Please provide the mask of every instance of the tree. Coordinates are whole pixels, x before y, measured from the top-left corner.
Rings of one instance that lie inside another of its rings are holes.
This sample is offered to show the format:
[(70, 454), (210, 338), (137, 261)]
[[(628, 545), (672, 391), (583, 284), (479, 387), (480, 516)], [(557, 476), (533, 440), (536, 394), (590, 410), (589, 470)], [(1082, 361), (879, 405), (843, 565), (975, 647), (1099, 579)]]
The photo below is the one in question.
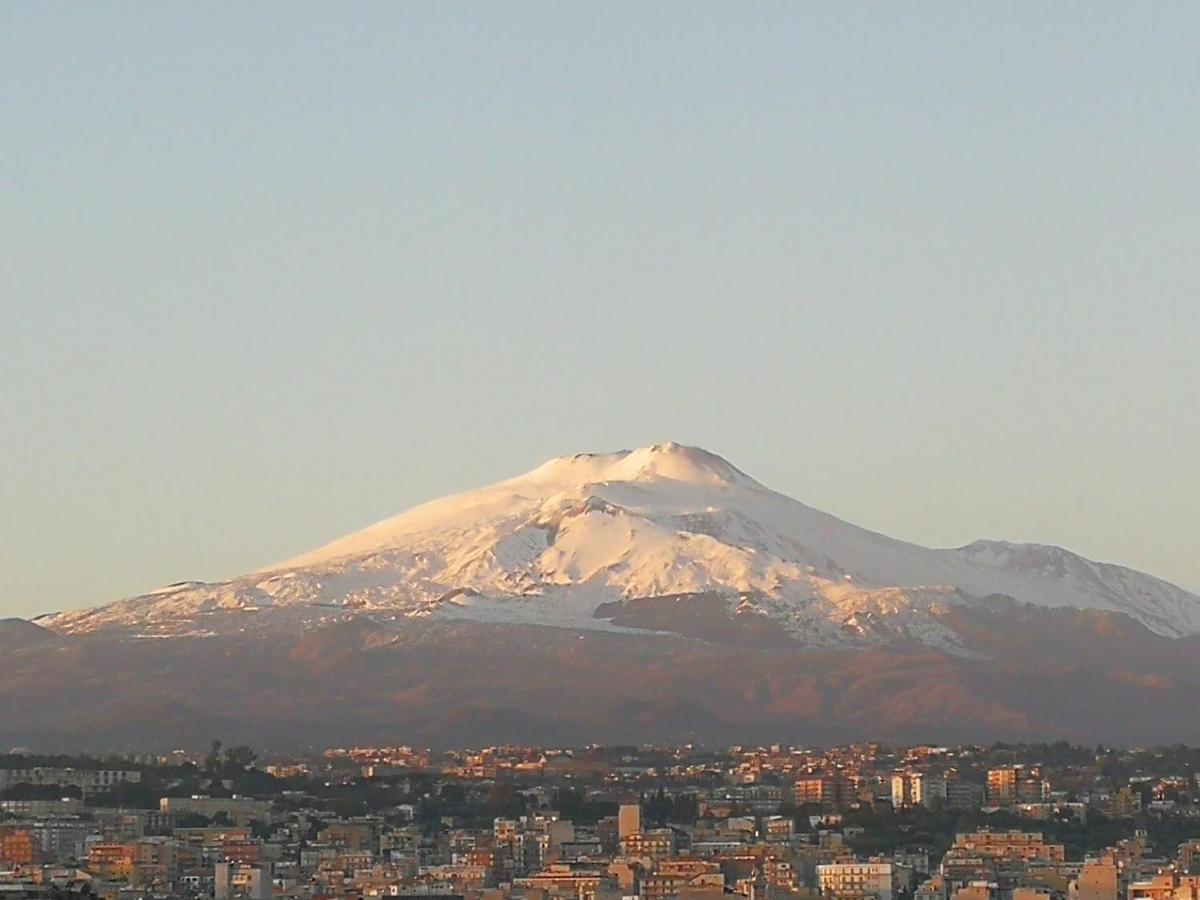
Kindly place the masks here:
[[(678, 795), (673, 799), (669, 816), (669, 821), (682, 824), (694, 824), (698, 817), (698, 802), (696, 794), (688, 794), (684, 795)], [(781, 813), (784, 811), (781, 806)]]
[(225, 767), (227, 771), (242, 772), (249, 768), (257, 758), (257, 754), (247, 745), (240, 745), (225, 750)]
[(55, 800), (67, 797), (79, 798), (81, 794), (80, 788), (75, 785), (45, 784), (36, 784), (25, 782), (19, 782), (0, 792), (0, 799), (21, 800), (36, 800), (40, 799)]
[(248, 822), (253, 837), (260, 840), (268, 840), (272, 832), (271, 826), (265, 821), (258, 819), (252, 819)]
[(485, 802), (488, 815), (493, 818), (501, 817), (508, 818), (514, 818), (523, 814), (525, 810), (525, 798), (517, 791), (512, 783), (508, 781), (497, 781), (490, 790)]
[(319, 818), (313, 817), (308, 819), (307, 826), (304, 836), (305, 842), (311, 842), (315, 841), (319, 833), (326, 828), (326, 822)]
[(666, 797), (664, 788), (660, 786), (657, 791), (651, 799), (643, 801), (643, 814), (648, 821), (659, 825), (666, 824), (672, 809), (672, 801)]
[(163, 791), (148, 780), (137, 782), (122, 782), (115, 784), (106, 792), (90, 798), (90, 804), (98, 806), (148, 808), (156, 806), (159, 798), (163, 795)]
[(210, 746), (210, 751), (205, 760), (205, 768), (207, 772), (215, 774), (219, 771), (221, 759), (221, 741), (217, 739), (213, 739)]

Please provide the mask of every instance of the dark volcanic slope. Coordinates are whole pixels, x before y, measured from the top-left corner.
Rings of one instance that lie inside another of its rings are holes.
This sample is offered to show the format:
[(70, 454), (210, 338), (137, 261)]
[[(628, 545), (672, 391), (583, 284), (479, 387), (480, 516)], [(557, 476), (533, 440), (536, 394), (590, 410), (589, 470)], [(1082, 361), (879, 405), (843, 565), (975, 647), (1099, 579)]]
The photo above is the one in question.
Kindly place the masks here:
[(48, 749), (194, 745), (213, 737), (279, 748), (393, 740), (433, 746), (519, 741), (556, 743), (668, 741), (817, 743), (859, 739), (972, 741), (1062, 738), (1107, 743), (1200, 742), (1196, 639), (1164, 639), (1123, 615), (1029, 607), (999, 599), (987, 610), (962, 609), (955, 627), (991, 659), (952, 656), (916, 646), (843, 650), (807, 650), (746, 640), (734, 626), (721, 642), (654, 633), (576, 632), (545, 627), (409, 620), (399, 627), (362, 618), (332, 623), (286, 638), (287, 629), (253, 629), (254, 635), (139, 641), (98, 636), (59, 636), (0, 623), (0, 745), (20, 744)]
[(0, 654), (23, 647), (54, 643), (57, 639), (55, 634), (35, 624), (22, 619), (14, 618), (0, 619)]

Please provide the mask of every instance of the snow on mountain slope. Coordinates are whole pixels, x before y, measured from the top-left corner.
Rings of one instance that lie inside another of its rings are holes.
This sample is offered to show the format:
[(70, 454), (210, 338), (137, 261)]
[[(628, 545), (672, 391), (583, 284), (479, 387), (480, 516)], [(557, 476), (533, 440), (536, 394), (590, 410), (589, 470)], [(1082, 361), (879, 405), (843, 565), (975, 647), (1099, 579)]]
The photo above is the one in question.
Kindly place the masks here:
[(1091, 562), (1058, 548), (981, 541), (955, 550), (932, 550), (859, 528), (771, 491), (713, 453), (672, 443), (608, 454), (582, 454), (550, 461), (525, 475), (482, 489), (430, 502), (266, 570), (218, 584), (182, 584), (96, 609), (43, 617), (39, 623), (60, 632), (120, 628), (146, 635), (203, 634), (214, 628), (252, 628), (251, 614), (264, 609), (291, 610), (318, 617), (325, 611), (357, 610), (402, 618), (431, 616), (609, 630), (621, 628), (596, 610), (603, 605), (666, 597), (717, 596), (726, 598), (730, 616), (765, 616), (798, 641), (807, 644), (867, 643), (906, 640), (966, 653), (942, 620), (951, 604), (980, 603), (993, 593), (1044, 606), (1069, 606), (1126, 613), (1163, 636), (1200, 633), (1200, 599), (1161, 580), (1119, 567)]

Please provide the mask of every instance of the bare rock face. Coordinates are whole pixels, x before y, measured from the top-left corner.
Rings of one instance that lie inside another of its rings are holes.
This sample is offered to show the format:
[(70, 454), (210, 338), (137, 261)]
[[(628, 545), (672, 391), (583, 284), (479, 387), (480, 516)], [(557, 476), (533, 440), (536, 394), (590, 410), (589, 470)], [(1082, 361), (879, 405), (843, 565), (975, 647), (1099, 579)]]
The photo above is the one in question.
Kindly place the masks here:
[(1151, 576), (1085, 559), (1060, 548), (981, 541), (953, 550), (928, 549), (859, 528), (771, 491), (717, 455), (675, 443), (634, 450), (560, 458), (509, 481), (421, 506), (267, 570), (212, 584), (185, 582), (95, 609), (0, 622), (0, 743), (106, 747), (235, 735), (264, 744), (326, 744), (385, 739), (438, 744), (499, 741), (756, 740), (1070, 738), (1118, 743), (1198, 739), (1200, 598)]

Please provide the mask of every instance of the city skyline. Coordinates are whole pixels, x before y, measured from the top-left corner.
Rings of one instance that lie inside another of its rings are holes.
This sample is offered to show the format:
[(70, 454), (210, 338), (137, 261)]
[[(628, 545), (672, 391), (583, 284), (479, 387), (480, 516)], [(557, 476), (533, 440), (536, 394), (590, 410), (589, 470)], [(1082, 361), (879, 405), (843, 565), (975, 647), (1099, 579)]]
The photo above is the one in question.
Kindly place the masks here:
[(147, 892), (163, 898), (265, 900), (322, 896), (444, 896), (466, 900), (720, 900), (731, 896), (772, 900), (1189, 900), (1200, 886), (1200, 841), (1193, 836), (1200, 789), (1198, 750), (1180, 745), (1133, 750), (1053, 744), (946, 745), (862, 743), (824, 747), (780, 744), (707, 748), (691, 745), (561, 747), (524, 744), (449, 749), (439, 752), (398, 743), (260, 754), (251, 746), (213, 740), (203, 749), (48, 757), (29, 753), (0, 754), (0, 883), (14, 900), (55, 900), (68, 891), (108, 900), (132, 900)]

